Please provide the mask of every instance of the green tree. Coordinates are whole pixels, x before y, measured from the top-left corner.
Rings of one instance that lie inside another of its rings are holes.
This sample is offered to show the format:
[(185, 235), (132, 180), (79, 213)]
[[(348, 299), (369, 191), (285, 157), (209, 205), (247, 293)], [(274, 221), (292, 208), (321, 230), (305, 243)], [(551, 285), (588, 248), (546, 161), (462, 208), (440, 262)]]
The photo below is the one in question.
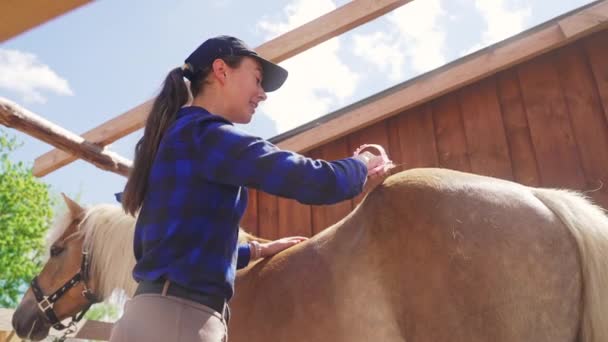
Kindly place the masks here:
[(51, 223), (52, 211), (52, 203), (49, 192), (49, 186), (36, 179), (31, 172), (31, 168), (20, 162), (11, 162), (10, 155), (19, 145), (14, 137), (9, 136), (5, 131), (0, 129), (0, 307), (15, 307), (32, 277), (39, 272), (44, 254), (44, 236)]
[(116, 321), (119, 317), (120, 313), (120, 309), (118, 305), (114, 303), (104, 302), (105, 303), (100, 303), (93, 305), (89, 311), (85, 314), (85, 319), (92, 320), (108, 322), (112, 322)]

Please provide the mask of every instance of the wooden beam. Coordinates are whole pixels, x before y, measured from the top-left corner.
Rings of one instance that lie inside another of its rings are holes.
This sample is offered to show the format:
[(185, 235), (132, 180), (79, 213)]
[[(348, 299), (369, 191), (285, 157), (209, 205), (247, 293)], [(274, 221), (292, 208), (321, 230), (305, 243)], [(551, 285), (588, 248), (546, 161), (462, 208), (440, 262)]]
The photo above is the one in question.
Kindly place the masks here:
[(565, 37), (572, 39), (578, 38), (582, 35), (588, 35), (599, 30), (606, 27), (606, 22), (608, 22), (608, 2), (603, 1), (588, 9), (577, 13), (564, 19), (559, 21), (558, 24)]
[(294, 56), (332, 38), (370, 21), (414, 0), (356, 0), (348, 3), (331, 12), (326, 14), (259, 46), (256, 50), (259, 54), (277, 63)]
[(97, 145), (87, 141), (83, 138), (23, 108), (7, 99), (0, 97), (0, 124), (8, 127), (17, 129), (27, 134), (52, 145), (70, 152), (102, 169), (116, 173), (127, 177), (131, 166), (131, 162), (115, 153), (105, 150), (104, 147)]
[(0, 42), (3, 42), (11, 38), (32, 28), (44, 23), (49, 20), (90, 2), (90, 0), (63, 0), (59, 1), (55, 0), (6, 0), (0, 2), (0, 32)]
[[(413, 0), (357, 0), (340, 7), (335, 10), (259, 46), (256, 50), (260, 55), (277, 63), (313, 47), (329, 39), (376, 18)], [(113, 142), (143, 127), (151, 106), (153, 98), (119, 116), (83, 134), (84, 138), (94, 143), (105, 145)], [(36, 158), (33, 169), (33, 175), (41, 177), (77, 159), (73, 156), (60, 150), (56, 149)]]
[(521, 34), (501, 43), (497, 44), (410, 81), (387, 92), (387, 94), (374, 100), (355, 106), (319, 125), (311, 125), (313, 127), (298, 134), (277, 142), (278, 146), (284, 149), (300, 152), (307, 151), (379, 121), (472, 83), (546, 52), (560, 47), (574, 40), (608, 27), (608, 0), (603, 0), (580, 10), (568, 16), (551, 21), (538, 28)]
[[(116, 140), (133, 132), (142, 127), (152, 107), (154, 98), (126, 112), (83, 134), (82, 137), (87, 141), (101, 146), (105, 146), (110, 144)], [(36, 158), (34, 164), (32, 172), (35, 177), (42, 177), (76, 160), (77, 157), (60, 149), (55, 149)]]

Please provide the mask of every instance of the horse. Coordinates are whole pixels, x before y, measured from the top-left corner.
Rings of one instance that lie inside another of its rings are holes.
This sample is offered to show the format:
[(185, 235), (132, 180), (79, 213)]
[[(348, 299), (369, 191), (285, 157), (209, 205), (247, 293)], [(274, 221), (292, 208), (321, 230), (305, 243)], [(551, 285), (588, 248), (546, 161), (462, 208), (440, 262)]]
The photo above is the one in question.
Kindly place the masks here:
[[(443, 169), (413, 169), (391, 175), (366, 196), (360, 204), (344, 218), (307, 241), (271, 257), (257, 261), (237, 273), (235, 296), (230, 303), (232, 314), (228, 328), (230, 341), (386, 341), (480, 341), (593, 342), (608, 341), (608, 217), (602, 208), (593, 204), (582, 194), (566, 190), (534, 188), (504, 180)], [(69, 211), (52, 232), (50, 258), (38, 276), (40, 289), (48, 295), (81, 270), (84, 249), (90, 257), (90, 276), (87, 284), (78, 283), (57, 300), (53, 309), (60, 320), (74, 315), (90, 304), (80, 293), (87, 287), (102, 300), (116, 288), (123, 289), (128, 296), (133, 295), (136, 284), (131, 277), (134, 260), (132, 249), (134, 219), (114, 205), (97, 205), (87, 209), (66, 198)], [(14, 314), (13, 325), (19, 336), (40, 340), (48, 334), (50, 325), (29, 288)], [(250, 235), (242, 234), (243, 239), (253, 239)]]

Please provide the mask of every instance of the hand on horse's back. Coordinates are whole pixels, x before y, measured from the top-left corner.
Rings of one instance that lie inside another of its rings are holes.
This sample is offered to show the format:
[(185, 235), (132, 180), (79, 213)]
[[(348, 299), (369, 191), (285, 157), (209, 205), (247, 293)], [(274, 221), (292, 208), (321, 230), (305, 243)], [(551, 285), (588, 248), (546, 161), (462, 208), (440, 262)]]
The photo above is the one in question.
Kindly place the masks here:
[(383, 181), (391, 175), (391, 173), (388, 169), (387, 171), (382, 171), (372, 175), (369, 175), (365, 184), (364, 187), (363, 192), (368, 193), (372, 191), (379, 185), (383, 183)]

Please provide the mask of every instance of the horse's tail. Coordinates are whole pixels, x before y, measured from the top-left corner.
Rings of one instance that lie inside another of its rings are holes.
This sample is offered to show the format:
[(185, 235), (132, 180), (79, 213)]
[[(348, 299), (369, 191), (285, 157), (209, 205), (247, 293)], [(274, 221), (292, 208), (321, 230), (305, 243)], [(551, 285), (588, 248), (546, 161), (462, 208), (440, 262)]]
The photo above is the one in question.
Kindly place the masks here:
[(583, 196), (577, 193), (565, 190), (543, 189), (533, 189), (533, 193), (566, 225), (574, 237), (578, 246), (581, 261), (583, 281), (583, 314), (581, 322), (581, 332), (582, 342), (593, 342), (608, 341), (608, 217), (603, 209), (593, 204)]

